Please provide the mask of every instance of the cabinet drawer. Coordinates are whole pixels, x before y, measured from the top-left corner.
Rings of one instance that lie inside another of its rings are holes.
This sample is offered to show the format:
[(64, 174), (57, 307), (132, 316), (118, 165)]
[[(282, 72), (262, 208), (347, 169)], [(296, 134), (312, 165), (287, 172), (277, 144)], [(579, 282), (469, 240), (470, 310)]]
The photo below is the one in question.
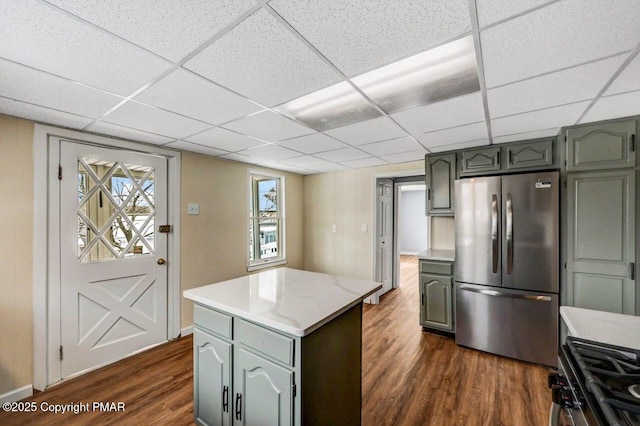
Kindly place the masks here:
[(218, 334), (229, 339), (232, 339), (232, 325), (233, 321), (232, 317), (211, 309), (202, 306), (198, 304), (194, 304), (194, 324), (200, 327)]
[(448, 262), (440, 262), (420, 260), (420, 265), (420, 269), (419, 267), (421, 273), (430, 273), (446, 275), (453, 275), (453, 264)]
[(293, 366), (294, 362), (293, 358), (294, 354), (294, 339), (285, 336), (242, 320), (237, 319), (236, 323), (235, 334), (236, 339), (245, 345), (250, 347), (261, 353), (271, 357), (276, 360), (288, 365)]

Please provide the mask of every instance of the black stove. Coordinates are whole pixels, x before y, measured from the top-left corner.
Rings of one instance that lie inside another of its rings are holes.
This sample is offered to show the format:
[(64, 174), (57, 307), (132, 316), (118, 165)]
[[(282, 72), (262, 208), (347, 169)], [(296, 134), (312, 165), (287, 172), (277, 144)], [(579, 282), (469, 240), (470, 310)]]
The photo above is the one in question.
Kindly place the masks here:
[(571, 425), (605, 425), (640, 426), (640, 350), (631, 349), (567, 336), (566, 343), (561, 346), (559, 357), (559, 373), (550, 375), (549, 380), (554, 402), (562, 407)]

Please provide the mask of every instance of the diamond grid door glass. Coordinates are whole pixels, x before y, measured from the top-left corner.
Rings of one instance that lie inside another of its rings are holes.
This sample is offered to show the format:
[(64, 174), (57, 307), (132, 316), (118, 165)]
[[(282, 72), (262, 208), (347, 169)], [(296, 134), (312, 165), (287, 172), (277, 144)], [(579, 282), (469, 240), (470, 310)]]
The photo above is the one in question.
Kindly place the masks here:
[(78, 188), (78, 203), (77, 207), (78, 225), (78, 259), (83, 263), (116, 259), (124, 259), (152, 254), (155, 250), (155, 208), (154, 204), (155, 182), (155, 171), (153, 167), (117, 162), (96, 161), (90, 158), (78, 157), (77, 166)]

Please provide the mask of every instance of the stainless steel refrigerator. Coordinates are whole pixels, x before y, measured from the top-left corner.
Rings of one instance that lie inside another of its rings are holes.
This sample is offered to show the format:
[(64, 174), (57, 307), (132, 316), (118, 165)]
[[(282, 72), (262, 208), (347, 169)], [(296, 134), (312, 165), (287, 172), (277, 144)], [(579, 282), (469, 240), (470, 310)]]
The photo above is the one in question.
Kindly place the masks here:
[(536, 173), (462, 179), (455, 182), (455, 282), (456, 342), (461, 345), (509, 357), (551, 366), (557, 365), (559, 298), (559, 177), (557, 172)]

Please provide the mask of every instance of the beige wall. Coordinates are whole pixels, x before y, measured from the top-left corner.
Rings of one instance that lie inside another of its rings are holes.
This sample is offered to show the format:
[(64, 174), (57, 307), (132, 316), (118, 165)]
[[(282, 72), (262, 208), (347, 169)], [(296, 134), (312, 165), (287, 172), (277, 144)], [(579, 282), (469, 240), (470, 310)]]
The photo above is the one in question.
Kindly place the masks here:
[[(373, 183), (375, 174), (413, 170), (420, 171), (424, 170), (424, 161), (418, 161), (397, 165), (385, 166), (305, 176), (304, 183), (304, 267), (308, 270), (368, 279), (372, 279), (373, 263), (372, 247), (373, 217)], [(331, 228), (335, 223), (338, 232), (333, 233)], [(367, 225), (367, 232), (362, 232), (362, 224)]]
[(453, 217), (431, 217), (431, 248), (438, 249), (447, 249), (451, 250), (455, 249), (455, 226)]
[(33, 262), (32, 251), (33, 229), (33, 155), (32, 151), (33, 131), (33, 122), (0, 115), (0, 395), (32, 383), (32, 272)]

